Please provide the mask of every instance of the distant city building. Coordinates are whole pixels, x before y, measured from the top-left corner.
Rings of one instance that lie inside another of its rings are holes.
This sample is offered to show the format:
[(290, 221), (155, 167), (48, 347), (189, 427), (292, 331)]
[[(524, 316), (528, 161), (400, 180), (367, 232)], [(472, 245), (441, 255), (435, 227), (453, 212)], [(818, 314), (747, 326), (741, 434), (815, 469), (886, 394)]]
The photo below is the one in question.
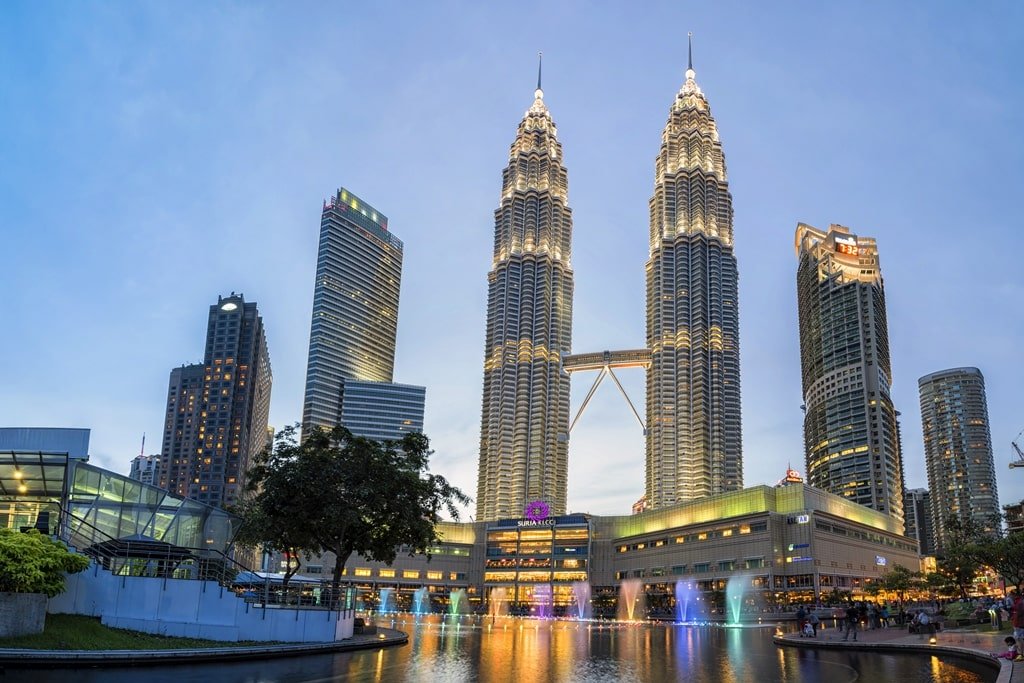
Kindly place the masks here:
[(931, 497), (928, 489), (919, 488), (917, 489), (908, 489), (905, 493), (904, 505), (905, 523), (905, 535), (917, 541), (922, 556), (930, 556), (935, 554), (931, 506)]
[(341, 422), (342, 381), (391, 382), (393, 377), (403, 250), (403, 243), (389, 231), (387, 217), (342, 187), (333, 198), (323, 204), (303, 410), (303, 433), (314, 427), (332, 428)]
[(826, 232), (800, 222), (796, 229), (797, 283), (802, 379), (804, 402), (804, 436), (808, 484), (893, 516), (903, 522), (903, 472), (897, 416), (890, 393), (892, 379), (884, 289), (875, 239), (851, 234), (848, 228), (833, 224)]
[(135, 457), (132, 461), (129, 476), (130, 479), (154, 486), (159, 486), (160, 480), (160, 468), (162, 456), (158, 454), (153, 455), (140, 455)]
[(571, 351), (573, 276), (571, 265), (572, 214), (567, 202), (567, 175), (556, 126), (545, 104), (539, 81), (534, 100), (520, 123), (503, 174), (501, 200), (495, 214), (493, 261), (488, 277), (488, 299), (476, 519), (491, 520), (521, 515), (529, 502), (542, 501), (555, 516), (566, 512), (570, 379), (561, 367), (562, 355)]
[(651, 510), (743, 488), (737, 262), (734, 251), (732, 199), (728, 187), (725, 157), (717, 127), (707, 100), (695, 80), (691, 58), (684, 83), (671, 108), (656, 161), (654, 193), (650, 200), (650, 257), (646, 264), (647, 319), (646, 337), (652, 360), (647, 375), (646, 497)]
[(976, 367), (960, 367), (928, 374), (918, 379), (926, 466), (931, 497), (931, 513), (937, 549), (942, 550), (947, 536), (946, 521), (952, 516), (964, 521), (971, 520), (982, 530), (991, 531), (998, 528), (1000, 513), (983, 375)]
[(176, 494), (219, 507), (234, 504), (245, 483), (245, 476), (252, 460), (267, 444), (268, 422), (272, 375), (263, 324), (255, 302), (245, 303), (243, 296), (232, 293), (229, 297), (218, 297), (218, 303), (210, 307), (204, 364), (174, 368), (170, 376), (161, 461), (160, 486)]
[(646, 496), (641, 496), (632, 506), (632, 513), (637, 514), (641, 513), (647, 510), (648, 506)]
[(1007, 525), (1007, 529), (1008, 533), (1018, 533), (1024, 531), (1024, 501), (1003, 506), (1004, 515)]
[(425, 387), (383, 382), (366, 382), (346, 379), (342, 382), (341, 397), (341, 424), (355, 435), (380, 441), (391, 440), (400, 440), (409, 433), (423, 432), (423, 424), (425, 401)]

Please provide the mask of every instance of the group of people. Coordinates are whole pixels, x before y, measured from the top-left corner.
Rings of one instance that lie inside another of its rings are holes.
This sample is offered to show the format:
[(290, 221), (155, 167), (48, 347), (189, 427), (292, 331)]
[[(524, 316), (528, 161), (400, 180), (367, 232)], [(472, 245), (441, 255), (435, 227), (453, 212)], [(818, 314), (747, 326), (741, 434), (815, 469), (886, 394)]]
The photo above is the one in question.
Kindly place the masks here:
[(1008, 610), (1013, 629), (1013, 636), (1009, 636), (1003, 639), (1008, 649), (1001, 653), (992, 653), (992, 656), (1017, 661), (1024, 661), (1022, 654), (1017, 642), (1024, 638), (1024, 599), (1018, 590), (1012, 589), (1006, 597), (1004, 604)]

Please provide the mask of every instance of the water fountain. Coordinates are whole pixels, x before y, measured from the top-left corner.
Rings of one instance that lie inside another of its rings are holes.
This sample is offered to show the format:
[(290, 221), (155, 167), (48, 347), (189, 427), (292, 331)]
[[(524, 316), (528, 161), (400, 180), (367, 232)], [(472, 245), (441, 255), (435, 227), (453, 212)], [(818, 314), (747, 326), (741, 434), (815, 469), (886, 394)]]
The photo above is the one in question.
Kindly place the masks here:
[(591, 607), (590, 603), (591, 589), (589, 582), (573, 582), (572, 589), (575, 605), (575, 618), (580, 619), (588, 619), (591, 615)]
[(415, 614), (426, 614), (430, 612), (430, 605), (427, 587), (422, 587), (415, 590), (413, 594), (412, 607), (411, 611)]
[(460, 589), (451, 590), (449, 600), (449, 613), (452, 615), (460, 615), (465, 607), (466, 597), (465, 589)]
[(390, 588), (380, 588), (380, 596), (378, 612), (383, 613), (396, 610), (392, 598), (394, 589)]
[(549, 584), (539, 584), (533, 587), (533, 615), (540, 618), (551, 618), (553, 615), (553, 598), (552, 589)]
[(693, 580), (680, 580), (675, 583), (675, 603), (676, 621), (680, 623), (697, 621), (699, 613), (697, 602), (699, 593)]
[(488, 615), (493, 617), (500, 616), (506, 616), (508, 613), (508, 604), (509, 600), (507, 587), (499, 586), (491, 589), (489, 593), (488, 606)]
[(639, 579), (624, 579), (620, 585), (617, 618), (622, 621), (635, 621), (645, 619), (646, 615), (645, 594), (643, 588), (643, 582)]
[(750, 579), (748, 576), (738, 575), (730, 578), (727, 584), (725, 594), (725, 607), (726, 621), (727, 625), (739, 625), (745, 592), (750, 583)]

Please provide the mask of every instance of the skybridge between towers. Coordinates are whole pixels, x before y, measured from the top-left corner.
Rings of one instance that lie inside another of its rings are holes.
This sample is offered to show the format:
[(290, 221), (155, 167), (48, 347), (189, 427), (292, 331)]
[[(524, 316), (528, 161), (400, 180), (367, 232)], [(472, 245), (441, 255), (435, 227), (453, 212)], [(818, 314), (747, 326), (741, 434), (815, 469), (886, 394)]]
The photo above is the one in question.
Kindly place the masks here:
[(569, 426), (570, 434), (582, 415), (596, 391), (606, 376), (610, 376), (629, 406), (646, 436), (647, 430), (646, 425), (613, 370), (618, 369), (642, 367), (646, 370), (651, 366), (651, 351), (647, 349), (634, 349), (632, 350), (608, 351), (567, 355), (562, 356), (562, 369), (569, 374), (587, 371), (598, 371), (598, 376), (588, 392), (576, 415)]

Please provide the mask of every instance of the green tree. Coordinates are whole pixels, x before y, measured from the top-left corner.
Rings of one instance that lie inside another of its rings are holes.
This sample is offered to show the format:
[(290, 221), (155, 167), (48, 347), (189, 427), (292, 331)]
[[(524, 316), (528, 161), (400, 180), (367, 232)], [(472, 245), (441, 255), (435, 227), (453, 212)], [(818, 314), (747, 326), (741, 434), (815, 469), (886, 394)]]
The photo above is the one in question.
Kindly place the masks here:
[(50, 597), (60, 594), (65, 589), (65, 574), (81, 572), (89, 566), (89, 558), (69, 551), (64, 544), (34, 530), (23, 533), (0, 527), (0, 592), (33, 593), (44, 593)]
[(1005, 582), (1014, 586), (1019, 592), (1024, 584), (1024, 533), (1016, 533), (1000, 537), (983, 540), (973, 545), (973, 551), (977, 560), (982, 564), (989, 567), (1001, 576)]
[(428, 473), (430, 451), (428, 437), (418, 433), (407, 434), (401, 441), (380, 442), (352, 435), (347, 429), (315, 430), (301, 443), (297, 439), (299, 425), (284, 428), (275, 438), (274, 446), (258, 458), (248, 477), (251, 502), (239, 508), (244, 512), (250, 504), (259, 512), (244, 518), (245, 523), (254, 527), (245, 533), (249, 541), (260, 539), (277, 547), (288, 546), (309, 553), (331, 552), (337, 557), (332, 578), (332, 595), (337, 597), (342, 570), (354, 552), (372, 561), (393, 563), (400, 547), (411, 555), (426, 554), (439, 539), (435, 527), (443, 510), (456, 520), (459, 516), (456, 504), (467, 504), (470, 499), (441, 476)]
[(921, 572), (917, 571), (912, 571), (902, 565), (896, 564), (880, 578), (880, 582), (882, 587), (886, 590), (896, 593), (899, 605), (902, 606), (905, 601), (905, 595), (908, 590), (919, 589), (923, 587), (923, 578)]
[(962, 599), (968, 599), (970, 590), (973, 586), (974, 580), (983, 563), (980, 558), (980, 544), (987, 542), (992, 538), (991, 533), (971, 518), (964, 519), (951, 515), (945, 521), (945, 539), (937, 563), (939, 572), (945, 575), (956, 589)]

